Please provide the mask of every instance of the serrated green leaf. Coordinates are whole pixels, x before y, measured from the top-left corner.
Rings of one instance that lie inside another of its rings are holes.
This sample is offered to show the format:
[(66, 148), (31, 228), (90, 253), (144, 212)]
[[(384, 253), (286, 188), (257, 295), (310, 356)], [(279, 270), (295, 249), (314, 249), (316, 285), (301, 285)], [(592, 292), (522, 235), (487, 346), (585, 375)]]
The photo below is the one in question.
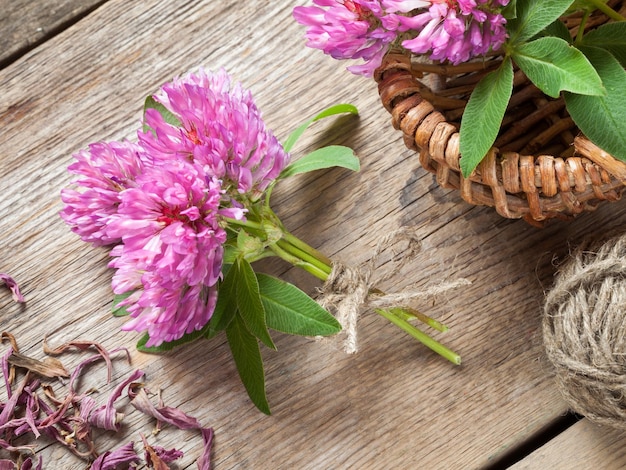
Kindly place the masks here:
[(348, 147), (336, 145), (332, 145), (318, 149), (297, 160), (285, 168), (280, 175), (280, 178), (286, 178), (298, 174), (333, 167), (341, 167), (349, 169), (353, 171), (359, 171), (360, 167), (360, 163), (353, 150)]
[(243, 319), (237, 314), (226, 330), (227, 339), (240, 377), (245, 388), (250, 398), (257, 408), (264, 413), (270, 415), (270, 410), (266, 395), (264, 369), (262, 359), (258, 342), (255, 336), (247, 330)]
[(588, 47), (581, 48), (599, 73), (606, 89), (606, 96), (589, 96), (564, 93), (565, 102), (570, 115), (582, 132), (594, 143), (618, 159), (626, 161), (626, 72), (621, 64), (610, 53), (603, 49)]
[(223, 263), (232, 265), (235, 261), (237, 257), (240, 253), (240, 250), (236, 247), (228, 243), (224, 245)]
[(522, 45), (515, 49), (512, 55), (513, 59), (533, 83), (547, 95), (555, 98), (559, 96), (560, 91), (569, 91), (573, 93), (588, 95), (603, 95), (605, 91), (600, 78), (597, 72), (581, 51), (570, 45), (564, 40), (554, 37), (544, 37)]
[(358, 115), (358, 111), (356, 107), (350, 104), (336, 104), (324, 110), (312, 118), (303, 123), (290, 134), (283, 145), (284, 151), (289, 152), (293, 147), (293, 146), (304, 132), (312, 123), (321, 119), (335, 115), (347, 113)]
[(605, 24), (591, 31), (584, 36), (582, 40), (582, 45), (601, 48), (606, 50), (612, 54), (620, 63), (622, 67), (626, 67), (626, 22), (614, 22)]
[(307, 336), (326, 336), (341, 332), (341, 325), (333, 316), (310, 297), (294, 285), (268, 275), (258, 273), (257, 275), (262, 303), (265, 307), (267, 326), (273, 329), (287, 334)]
[(256, 256), (262, 253), (265, 249), (265, 245), (263, 241), (259, 238), (255, 236), (251, 235), (243, 229), (240, 229), (237, 239), (237, 247), (240, 252), (247, 258)]
[(570, 6), (574, 0), (517, 0), (515, 9), (516, 13), (516, 17), (508, 21), (507, 26), (507, 30), (509, 33), (509, 42), (514, 45), (520, 44), (536, 35), (549, 25), (559, 18)]
[(460, 132), (460, 151), (461, 155), (460, 164), (464, 176), (468, 177), (485, 156), (494, 143), (499, 131), (513, 88), (513, 68), (510, 58), (506, 57), (500, 67), (488, 74), (480, 80), (471, 95), (462, 117)]
[[(163, 105), (155, 100), (152, 96), (148, 96), (145, 101), (143, 113), (145, 118), (145, 114), (148, 109), (155, 109), (160, 113), (163, 118), (165, 122), (177, 127), (181, 127), (182, 125), (178, 118)], [(144, 118), (143, 132), (148, 132), (150, 128), (145, 122)]]
[(247, 327), (250, 332), (267, 346), (272, 349), (276, 349), (268, 331), (266, 321), (266, 313), (261, 298), (257, 278), (249, 262), (241, 258), (232, 266), (231, 271), (236, 270), (236, 298), (238, 310)]
[(215, 308), (205, 334), (206, 338), (211, 338), (221, 331), (227, 328), (237, 312), (236, 287), (237, 277), (237, 273), (233, 271), (231, 264), (224, 264), (222, 270), (224, 279), (218, 283), (218, 296)]
[(121, 317), (128, 316), (129, 314), (126, 306), (120, 306), (119, 304), (128, 297), (133, 294), (134, 290), (123, 294), (118, 294), (114, 295), (114, 299), (112, 305), (112, 315), (116, 317)]

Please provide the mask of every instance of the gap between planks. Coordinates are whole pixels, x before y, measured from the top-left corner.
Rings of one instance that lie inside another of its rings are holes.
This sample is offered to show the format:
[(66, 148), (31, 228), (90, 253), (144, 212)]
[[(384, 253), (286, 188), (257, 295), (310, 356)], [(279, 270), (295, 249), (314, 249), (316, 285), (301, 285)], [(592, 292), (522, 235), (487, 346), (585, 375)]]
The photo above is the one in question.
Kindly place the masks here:
[(548, 443), (575, 424), (583, 417), (572, 412), (568, 412), (566, 415), (560, 416), (527, 440), (518, 444), (502, 454), (482, 470), (498, 470), (508, 468), (521, 461), (528, 456)]

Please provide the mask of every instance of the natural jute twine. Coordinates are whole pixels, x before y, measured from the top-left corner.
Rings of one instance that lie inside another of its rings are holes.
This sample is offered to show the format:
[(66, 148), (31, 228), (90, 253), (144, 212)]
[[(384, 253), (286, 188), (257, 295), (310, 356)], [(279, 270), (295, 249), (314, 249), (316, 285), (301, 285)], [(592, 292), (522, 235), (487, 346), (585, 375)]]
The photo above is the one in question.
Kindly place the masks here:
[[(447, 291), (471, 283), (465, 279), (460, 279), (429, 287), (425, 290), (405, 290), (399, 293), (384, 294), (375, 288), (399, 272), (401, 268), (414, 258), (421, 249), (421, 242), (414, 227), (404, 227), (390, 233), (380, 239), (374, 252), (369, 261), (359, 267), (351, 267), (340, 262), (333, 261), (333, 269), (326, 282), (320, 290), (321, 296), (317, 301), (325, 308), (334, 313), (337, 319), (342, 326), (343, 342), (343, 348), (346, 353), (352, 354), (357, 352), (357, 324), (360, 313), (367, 308), (377, 308), (384, 309), (393, 307), (404, 308), (411, 308), (414, 301), (432, 297)], [(391, 249), (395, 259), (400, 254), (395, 251), (401, 241), (406, 241), (407, 245), (399, 260), (393, 259), (395, 265), (385, 276), (375, 277), (376, 266), (381, 256), (387, 249)]]
[(546, 352), (555, 369), (557, 383), (564, 397), (573, 410), (595, 422), (626, 430), (626, 235), (621, 235), (591, 249), (580, 248), (558, 273), (555, 284), (546, 299), (543, 323), (543, 335)]

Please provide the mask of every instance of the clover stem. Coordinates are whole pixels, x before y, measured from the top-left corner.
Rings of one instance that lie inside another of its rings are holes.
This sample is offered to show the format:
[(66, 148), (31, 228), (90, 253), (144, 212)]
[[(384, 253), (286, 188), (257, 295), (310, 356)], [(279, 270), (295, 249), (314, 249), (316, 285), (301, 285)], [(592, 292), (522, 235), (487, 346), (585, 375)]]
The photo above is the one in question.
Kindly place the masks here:
[(263, 226), (261, 223), (249, 220), (239, 220), (225, 217), (224, 220), (229, 224), (235, 225), (237, 226), (249, 228), (258, 231), (263, 231)]
[(271, 251), (275, 253), (277, 256), (293, 265), (306, 271), (323, 281), (325, 281), (328, 277), (328, 273), (317, 265), (319, 263), (312, 263), (307, 259), (303, 259), (302, 257), (295, 254), (289, 249), (285, 250), (283, 244), (278, 242), (270, 246)]
[(381, 309), (375, 309), (376, 313), (382, 316), (392, 323), (399, 327), (407, 333), (435, 352), (456, 365), (461, 365), (461, 357), (456, 353), (443, 345), (434, 339), (401, 318), (389, 311)]
[(610, 18), (617, 21), (626, 21), (626, 18), (617, 12), (607, 5), (605, 1), (599, 0), (587, 0), (587, 3), (591, 5), (602, 12)]
[(281, 242), (286, 246), (293, 248), (295, 253), (300, 253), (309, 260), (317, 265), (328, 274), (330, 274), (332, 270), (332, 261), (325, 255), (293, 235), (287, 231), (283, 231), (283, 237), (280, 242)]
[[(306, 271), (323, 281), (327, 280), (332, 270), (332, 260), (317, 250), (284, 229), (281, 224), (280, 231), (280, 238), (274, 242), (267, 245), (267, 250), (289, 263)], [(397, 326), (432, 350), (453, 363), (458, 365), (462, 362), (460, 356), (411, 324), (406, 320), (417, 319), (439, 331), (446, 331), (447, 327), (439, 322), (413, 309), (407, 308), (392, 308), (388, 310), (380, 309), (373, 309), (379, 314)], [(268, 225), (248, 219), (243, 221), (241, 220), (227, 219), (228, 223), (245, 228), (263, 239), (271, 238), (266, 231)], [(369, 293), (377, 295), (386, 295), (381, 290), (374, 288)], [(277, 227), (271, 223), (272, 227)]]
[(590, 13), (587, 9), (583, 14), (579, 28), (575, 40), (576, 44), (580, 44), (582, 41), (584, 35), (586, 23), (590, 15)]
[(448, 327), (440, 322), (414, 309), (404, 307), (400, 308), (391, 308), (390, 312), (402, 319), (408, 321), (416, 319), (436, 330), (442, 332), (448, 331)]

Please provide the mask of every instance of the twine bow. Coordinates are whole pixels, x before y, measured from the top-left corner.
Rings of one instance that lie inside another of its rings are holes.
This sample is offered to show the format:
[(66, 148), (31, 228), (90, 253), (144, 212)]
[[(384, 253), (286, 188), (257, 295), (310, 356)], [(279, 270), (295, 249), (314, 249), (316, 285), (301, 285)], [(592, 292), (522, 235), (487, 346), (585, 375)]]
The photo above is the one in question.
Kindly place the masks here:
[[(322, 307), (334, 311), (337, 319), (342, 326), (345, 336), (343, 348), (346, 353), (352, 354), (357, 352), (357, 325), (360, 312), (366, 308), (384, 309), (389, 308), (410, 308), (413, 301), (435, 296), (442, 293), (460, 286), (471, 284), (468, 280), (464, 278), (430, 287), (426, 290), (405, 290), (399, 293), (384, 293), (373, 286), (382, 283), (395, 275), (421, 251), (421, 242), (414, 227), (402, 227), (380, 239), (372, 256), (369, 261), (357, 267), (351, 267), (340, 262), (333, 261), (333, 270), (320, 290), (321, 296), (317, 301)], [(402, 241), (407, 241), (408, 244), (400, 260), (395, 262), (394, 268), (385, 275), (378, 277), (374, 276), (376, 266), (380, 257), (387, 249), (391, 249), (395, 260), (398, 254), (394, 249)]]

